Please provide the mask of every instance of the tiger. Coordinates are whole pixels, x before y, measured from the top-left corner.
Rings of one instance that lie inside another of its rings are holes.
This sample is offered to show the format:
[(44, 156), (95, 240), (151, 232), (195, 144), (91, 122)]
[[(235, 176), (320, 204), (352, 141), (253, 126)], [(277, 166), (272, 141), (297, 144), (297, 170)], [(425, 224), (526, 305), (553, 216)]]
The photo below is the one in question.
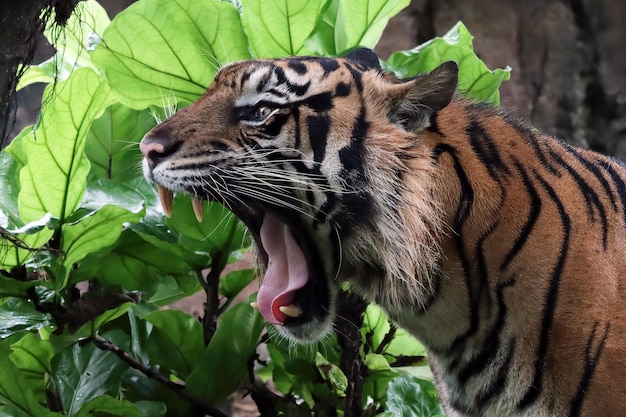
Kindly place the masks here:
[(221, 202), (243, 222), (256, 244), (263, 273), (255, 307), (284, 336), (303, 345), (318, 341), (333, 331), (338, 293), (345, 283), (353, 292), (380, 306), (394, 323), (415, 337), (425, 347), (436, 387), (447, 416), (626, 416), (626, 165), (616, 159), (570, 145), (540, 131), (506, 111), (468, 99), (457, 91), (458, 65), (451, 60), (424, 74), (402, 79), (383, 69), (375, 52), (361, 47), (342, 57), (294, 57), (240, 61), (221, 67), (203, 96), (149, 131), (140, 142), (145, 177), (157, 186), (164, 212), (171, 215), (173, 191), (189, 194), (200, 221), (204, 200)]

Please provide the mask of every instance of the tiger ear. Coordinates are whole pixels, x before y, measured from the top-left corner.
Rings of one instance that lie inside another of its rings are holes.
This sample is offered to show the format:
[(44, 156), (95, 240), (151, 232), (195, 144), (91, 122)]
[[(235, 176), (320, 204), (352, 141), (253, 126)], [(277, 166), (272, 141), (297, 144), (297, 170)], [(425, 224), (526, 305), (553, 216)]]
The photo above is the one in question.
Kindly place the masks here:
[(410, 131), (419, 131), (429, 126), (431, 115), (446, 107), (454, 96), (458, 80), (458, 65), (453, 61), (449, 61), (442, 64), (429, 73), (415, 77), (394, 85), (387, 90), (389, 102), (388, 117), (391, 122), (397, 124)]

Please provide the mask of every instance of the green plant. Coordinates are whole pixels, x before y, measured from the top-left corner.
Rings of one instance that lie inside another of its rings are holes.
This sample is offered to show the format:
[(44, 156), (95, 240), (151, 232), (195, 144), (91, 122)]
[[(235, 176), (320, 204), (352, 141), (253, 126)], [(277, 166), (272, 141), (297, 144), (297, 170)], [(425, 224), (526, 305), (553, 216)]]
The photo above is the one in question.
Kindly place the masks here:
[[(176, 195), (174, 215), (166, 219), (153, 190), (142, 177), (137, 142), (149, 129), (175, 109), (186, 106), (202, 94), (221, 65), (241, 59), (302, 54), (339, 55), (358, 45), (374, 47), (389, 18), (408, 4), (408, 0), (317, 0), (304, 2), (258, 1), (139, 0), (110, 22), (102, 8), (93, 0), (81, 2), (65, 28), (47, 27), (46, 34), (59, 52), (49, 61), (30, 68), (20, 84), (47, 82), (38, 123), (24, 130), (0, 156), (0, 401), (0, 414), (11, 416), (148, 416), (223, 415), (215, 406), (241, 387), (251, 392), (261, 412), (295, 415), (356, 415), (364, 407), (381, 415), (441, 415), (422, 346), (405, 333), (389, 324), (382, 312), (345, 293), (354, 310), (353, 324), (318, 346), (295, 347), (277, 337), (262, 336), (265, 326), (259, 314), (246, 303), (231, 303), (256, 276), (252, 268), (223, 274), (226, 264), (240, 258), (251, 244), (242, 226), (222, 207), (214, 203), (204, 207), (204, 222), (196, 223), (189, 199)], [(473, 53), (470, 34), (460, 22), (446, 35), (412, 50), (394, 53), (384, 65), (401, 76), (418, 75), (451, 58), (460, 63), (460, 88), (473, 98), (498, 103), (498, 85), (508, 77), (508, 70), (489, 71)], [(208, 297), (202, 322), (183, 312), (159, 308), (198, 291), (204, 291)], [(258, 344), (265, 343), (270, 356), (263, 361), (255, 355)], [(280, 395), (267, 390), (262, 382), (272, 378)]]

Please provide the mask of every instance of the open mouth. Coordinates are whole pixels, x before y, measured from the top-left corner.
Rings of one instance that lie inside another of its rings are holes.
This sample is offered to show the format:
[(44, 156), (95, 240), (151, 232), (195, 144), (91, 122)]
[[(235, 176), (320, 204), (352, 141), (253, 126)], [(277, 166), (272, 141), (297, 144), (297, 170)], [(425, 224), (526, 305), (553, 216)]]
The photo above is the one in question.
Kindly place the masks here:
[[(233, 213), (243, 222), (254, 237), (264, 269), (264, 277), (253, 307), (257, 308), (266, 321), (274, 325), (284, 326), (288, 330), (325, 321), (331, 309), (330, 283), (325, 277), (318, 247), (312, 238), (297, 221), (296, 217), (282, 214), (277, 210), (270, 211), (252, 204), (248, 206), (228, 204)], [(158, 194), (165, 214), (169, 217), (172, 212), (173, 192), (158, 184)], [(202, 221), (203, 199), (192, 197), (192, 206), (198, 221)], [(297, 338), (309, 338), (305, 333), (299, 336), (300, 332), (289, 332)]]

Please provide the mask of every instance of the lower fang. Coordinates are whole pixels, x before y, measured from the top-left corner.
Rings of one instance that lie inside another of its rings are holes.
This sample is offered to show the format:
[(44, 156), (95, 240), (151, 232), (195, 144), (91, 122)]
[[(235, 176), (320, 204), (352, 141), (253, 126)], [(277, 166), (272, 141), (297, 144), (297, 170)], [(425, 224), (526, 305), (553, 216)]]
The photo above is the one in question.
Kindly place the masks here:
[(251, 302), (250, 305), (252, 308), (258, 311), (259, 310), (258, 303), (256, 302)]
[(296, 318), (301, 316), (302, 314), (301, 309), (297, 306), (293, 304), (285, 306), (280, 306), (279, 309), (283, 314), (289, 317)]

